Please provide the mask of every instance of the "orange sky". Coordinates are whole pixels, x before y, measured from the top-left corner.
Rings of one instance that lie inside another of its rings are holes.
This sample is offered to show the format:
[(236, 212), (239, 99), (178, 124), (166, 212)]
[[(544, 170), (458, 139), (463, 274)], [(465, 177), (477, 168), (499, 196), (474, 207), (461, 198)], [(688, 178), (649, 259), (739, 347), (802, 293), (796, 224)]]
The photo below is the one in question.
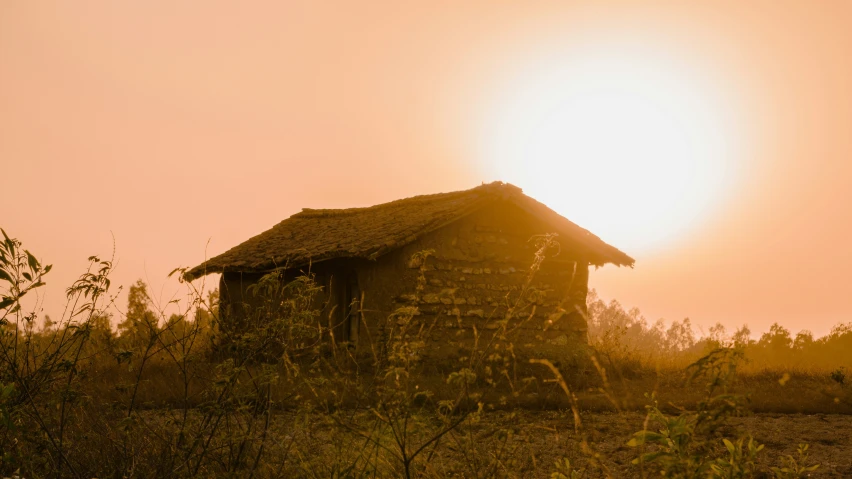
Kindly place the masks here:
[[(777, 321), (796, 331), (804, 327), (823, 335), (835, 323), (852, 320), (848, 300), (852, 295), (852, 186), (852, 0), (805, 2), (427, 2), (417, 7), (408, 2), (254, 2), (237, 7), (233, 2), (0, 2), (0, 173), (3, 177), (0, 226), (55, 267), (45, 291), (45, 311), (58, 316), (64, 291), (92, 254), (109, 255), (115, 235), (119, 267), (113, 282), (127, 285), (141, 276), (166, 297), (178, 288), (164, 277), (173, 267), (196, 265), (207, 255), (216, 255), (303, 208), (364, 206), (417, 194), (464, 189), (498, 178), (483, 147), (483, 132), (495, 107), (530, 60), (562, 49), (639, 46), (659, 53), (703, 81), (738, 140), (737, 173), (713, 212), (698, 216), (688, 231), (661, 247), (638, 250), (613, 242), (638, 260), (634, 270), (609, 266), (593, 273), (590, 281), (602, 297), (640, 308), (649, 319), (690, 317), (698, 324), (748, 325), (757, 332)], [(584, 215), (583, 203), (560, 209), (571, 220)], [(620, 201), (604, 177), (587, 179)], [(529, 193), (537, 188), (519, 183)]]

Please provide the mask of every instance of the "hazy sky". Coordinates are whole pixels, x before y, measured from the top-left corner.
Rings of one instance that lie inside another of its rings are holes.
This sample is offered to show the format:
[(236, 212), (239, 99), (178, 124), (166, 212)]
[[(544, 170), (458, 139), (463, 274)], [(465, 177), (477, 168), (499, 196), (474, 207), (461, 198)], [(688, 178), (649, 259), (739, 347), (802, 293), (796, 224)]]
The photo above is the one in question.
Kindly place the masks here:
[[(638, 259), (634, 270), (607, 266), (591, 274), (591, 286), (604, 298), (639, 307), (648, 319), (689, 317), (705, 327), (718, 321), (732, 328), (746, 323), (759, 332), (777, 321), (796, 331), (805, 328), (824, 335), (834, 323), (852, 321), (852, 213), (852, 0), (806, 2), (421, 2), (212, 2), (0, 2), (0, 226), (54, 267), (45, 292), (45, 312), (59, 315), (64, 291), (92, 254), (109, 256), (114, 234), (119, 266), (113, 282), (127, 285), (142, 277), (166, 297), (178, 288), (165, 275), (176, 266), (192, 266), (263, 231), (302, 208), (364, 206), (419, 194), (465, 189), (498, 179), (511, 182)], [(595, 140), (578, 151), (583, 136), (558, 122), (542, 127), (540, 111), (552, 105), (579, 105), (565, 122), (588, 131)], [(586, 104), (600, 84), (642, 101)], [(656, 108), (674, 112), (663, 122), (644, 116)], [(589, 161), (600, 149), (618, 162)]]

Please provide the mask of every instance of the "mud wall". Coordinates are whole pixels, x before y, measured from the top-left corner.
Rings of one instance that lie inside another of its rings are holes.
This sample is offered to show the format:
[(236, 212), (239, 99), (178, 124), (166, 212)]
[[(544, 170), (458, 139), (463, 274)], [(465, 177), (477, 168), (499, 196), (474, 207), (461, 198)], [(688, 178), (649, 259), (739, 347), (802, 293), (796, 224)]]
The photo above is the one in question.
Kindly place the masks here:
[[(585, 304), (588, 285), (588, 261), (573, 254), (576, 250), (562, 238), (555, 238), (560, 247), (546, 251), (546, 258), (532, 277), (530, 270), (535, 261), (536, 236), (551, 232), (548, 227), (514, 206), (506, 205), (482, 210), (427, 235), (415, 242), (389, 254), (372, 263), (367, 262), (358, 268), (358, 282), (364, 292), (363, 321), (368, 330), (360, 335), (359, 349), (364, 350), (382, 334), (382, 326), (393, 311), (403, 306), (417, 306), (420, 320), (431, 329), (429, 352), (435, 356), (462, 355), (469, 349), (475, 324), (483, 341), (502, 327), (499, 321), (506, 320), (515, 346), (539, 353), (558, 355), (586, 341)], [(411, 260), (413, 254), (427, 250), (434, 250), (423, 264)], [(422, 274), (426, 281), (418, 292), (418, 279)]]
[[(501, 320), (512, 331), (510, 339), (517, 351), (526, 350), (535, 355), (559, 356), (586, 342), (585, 304), (588, 285), (588, 261), (576, 255), (578, 250), (563, 238), (555, 237), (558, 247), (548, 250), (538, 270), (531, 274), (537, 251), (536, 236), (553, 232), (551, 228), (509, 203), (479, 211), (430, 233), (415, 242), (372, 261), (364, 259), (343, 259), (326, 261), (312, 265), (310, 270), (324, 289), (317, 302), (323, 307), (321, 321), (339, 324), (344, 306), (339, 304), (340, 288), (354, 276), (359, 310), (353, 319), (357, 324), (357, 329), (338, 336), (352, 341), (360, 354), (375, 354), (387, 329), (389, 316), (400, 307), (414, 306), (418, 311), (418, 320), (429, 328), (429, 354), (436, 357), (465, 355), (471, 346), (474, 325), (480, 333), (481, 342), (502, 329)], [(230, 291), (222, 300), (239, 301), (245, 297), (245, 288), (260, 276), (228, 272), (223, 277), (223, 285)], [(423, 264), (411, 260), (414, 253), (433, 250)]]

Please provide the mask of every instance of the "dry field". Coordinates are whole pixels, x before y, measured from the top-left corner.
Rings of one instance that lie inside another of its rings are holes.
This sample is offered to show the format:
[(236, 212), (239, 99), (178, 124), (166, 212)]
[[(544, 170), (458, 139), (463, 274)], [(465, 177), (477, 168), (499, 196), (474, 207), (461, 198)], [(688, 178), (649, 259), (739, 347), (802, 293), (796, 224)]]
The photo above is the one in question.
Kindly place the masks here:
[[(276, 272), (263, 278), (246, 330), (219, 327), (217, 297), (191, 288), (177, 313), (155, 308), (143, 281), (131, 286), (118, 332), (111, 329), (110, 263), (92, 256), (89, 270), (68, 289), (69, 310), (58, 323), (47, 319), (36, 329), (37, 312), (23, 310), (19, 298), (44, 284), (41, 278), (50, 271), (12, 239), (0, 241), (0, 262), (8, 283), (0, 302), (0, 477), (69, 477), (422, 478), (532, 478), (655, 477), (665, 470), (667, 477), (749, 478), (852, 477), (852, 323), (838, 325), (822, 339), (774, 325), (756, 341), (745, 326), (729, 336), (720, 325), (699, 341), (686, 318), (667, 329), (613, 303), (589, 302), (590, 348), (567, 348), (554, 363), (515, 348), (517, 337), (508, 320), (498, 321), (489, 341), (479, 341), (479, 332), (455, 357), (430, 357), (430, 327), (414, 307), (401, 307), (386, 318), (378, 350), (361, 358), (337, 342), (315, 306), (319, 287), (310, 275), (289, 282)], [(512, 308), (533, 307), (527, 294), (519, 294)]]
[[(451, 435), (430, 459), (425, 469), (437, 477), (479, 477), (485, 468), (492, 467), (494, 457), (502, 455), (498, 465), (508, 477), (550, 478), (556, 462), (568, 457), (576, 468), (583, 468), (587, 463), (587, 456), (582, 452), (570, 411), (499, 411), (486, 414), (480, 423), (466, 428), (472, 436), (474, 447), (465, 452), (466, 444)], [(764, 414), (732, 419), (724, 432), (731, 437), (749, 431), (758, 442), (765, 445), (757, 463), (765, 467), (780, 466), (780, 456), (795, 455), (798, 442), (809, 443), (810, 463), (821, 466), (808, 477), (852, 477), (852, 416), (832, 414)], [(637, 455), (638, 449), (625, 445), (634, 432), (642, 429), (645, 415), (637, 412), (619, 413), (583, 413), (583, 420), (590, 442), (614, 477), (642, 477), (642, 470), (631, 462)], [(360, 453), (366, 445), (353, 436), (348, 443), (350, 447), (341, 449), (331, 436), (336, 428), (324, 417), (314, 417), (310, 427), (303, 423), (299, 429), (283, 427), (281, 446), (292, 440), (302, 442), (301, 449), (315, 452), (287, 462), (294, 468), (289, 470), (290, 477), (309, 477), (323, 469), (318, 464), (328, 465), (342, 459), (338, 455)], [(278, 416), (278, 421), (288, 423), (292, 418), (284, 414)], [(507, 441), (499, 431), (511, 431)], [(594, 472), (585, 477), (597, 477)], [(719, 448), (724, 449), (720, 439)]]

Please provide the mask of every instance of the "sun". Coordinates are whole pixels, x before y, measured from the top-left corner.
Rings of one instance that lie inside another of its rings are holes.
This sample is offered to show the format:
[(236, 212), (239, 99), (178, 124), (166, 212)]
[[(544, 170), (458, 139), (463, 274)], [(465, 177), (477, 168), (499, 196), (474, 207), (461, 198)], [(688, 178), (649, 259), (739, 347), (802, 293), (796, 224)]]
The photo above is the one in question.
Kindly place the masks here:
[(495, 179), (511, 182), (568, 218), (628, 252), (639, 254), (668, 246), (700, 225), (725, 201), (735, 176), (736, 136), (725, 114), (717, 87), (665, 54), (619, 46), (552, 55), (518, 68), (511, 81), (501, 87), (487, 120), (482, 140), (481, 166)]

